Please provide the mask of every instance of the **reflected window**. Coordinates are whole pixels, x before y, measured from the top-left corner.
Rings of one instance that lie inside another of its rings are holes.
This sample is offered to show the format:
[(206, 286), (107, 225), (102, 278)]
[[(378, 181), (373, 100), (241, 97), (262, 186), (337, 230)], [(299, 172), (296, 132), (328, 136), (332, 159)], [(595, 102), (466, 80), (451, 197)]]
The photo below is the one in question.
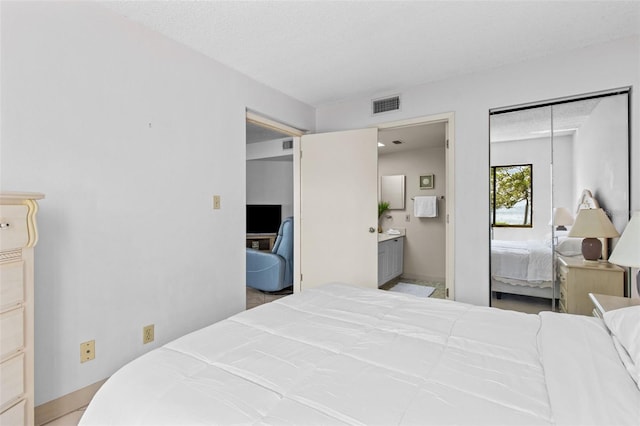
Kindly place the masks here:
[(491, 193), (491, 222), (493, 227), (532, 227), (532, 200), (533, 196), (532, 185), (532, 164), (496, 166), (491, 167), (490, 181)]

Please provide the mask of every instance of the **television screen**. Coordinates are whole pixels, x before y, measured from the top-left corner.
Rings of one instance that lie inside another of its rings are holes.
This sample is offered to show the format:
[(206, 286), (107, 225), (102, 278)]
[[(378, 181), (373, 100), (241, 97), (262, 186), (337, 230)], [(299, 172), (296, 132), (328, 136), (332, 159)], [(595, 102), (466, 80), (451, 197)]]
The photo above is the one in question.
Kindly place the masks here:
[(257, 233), (277, 233), (281, 222), (281, 205), (247, 205), (246, 216), (246, 232), (250, 234)]

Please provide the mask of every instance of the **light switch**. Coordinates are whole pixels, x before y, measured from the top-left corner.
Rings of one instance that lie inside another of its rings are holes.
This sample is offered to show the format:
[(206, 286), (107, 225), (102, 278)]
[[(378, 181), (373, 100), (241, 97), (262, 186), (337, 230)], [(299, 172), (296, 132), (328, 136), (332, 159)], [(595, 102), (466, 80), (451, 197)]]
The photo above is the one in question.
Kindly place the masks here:
[(214, 195), (213, 198), (213, 209), (220, 209), (221, 197), (218, 195)]

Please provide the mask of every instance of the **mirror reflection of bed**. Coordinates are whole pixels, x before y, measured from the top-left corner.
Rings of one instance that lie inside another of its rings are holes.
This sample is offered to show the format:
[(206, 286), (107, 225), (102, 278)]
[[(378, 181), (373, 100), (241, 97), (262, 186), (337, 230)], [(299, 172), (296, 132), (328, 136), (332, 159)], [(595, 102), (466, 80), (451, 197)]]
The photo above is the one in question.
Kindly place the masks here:
[[(559, 256), (581, 260), (581, 238), (569, 237), (572, 225), (580, 208), (602, 207), (619, 232), (624, 228), (629, 219), (628, 120), (628, 91), (622, 90), (530, 106), (498, 109), (490, 111), (491, 221), (490, 225), (491, 265), (491, 306), (532, 313), (548, 310), (559, 310), (558, 304), (560, 288), (558, 273)], [(604, 240), (601, 262), (606, 260), (617, 239)]]

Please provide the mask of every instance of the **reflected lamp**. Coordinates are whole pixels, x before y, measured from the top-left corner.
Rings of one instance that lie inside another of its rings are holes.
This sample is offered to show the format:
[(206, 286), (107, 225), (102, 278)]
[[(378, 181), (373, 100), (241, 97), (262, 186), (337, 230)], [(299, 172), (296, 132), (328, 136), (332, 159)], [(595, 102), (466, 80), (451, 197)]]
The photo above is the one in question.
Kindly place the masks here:
[(567, 230), (566, 226), (573, 225), (574, 219), (572, 215), (569, 210), (565, 207), (554, 208), (553, 221), (553, 225), (555, 225), (557, 231), (565, 231)]
[(568, 237), (583, 237), (581, 250), (585, 261), (590, 262), (597, 261), (600, 257), (602, 253), (602, 244), (599, 238), (614, 238), (620, 235), (615, 228), (601, 207), (597, 209), (581, 209), (569, 233)]
[[(634, 212), (630, 221), (623, 232), (622, 236), (617, 243), (609, 260), (609, 262), (622, 266), (636, 268), (640, 268), (640, 211)], [(636, 287), (640, 295), (640, 270), (636, 277)]]

